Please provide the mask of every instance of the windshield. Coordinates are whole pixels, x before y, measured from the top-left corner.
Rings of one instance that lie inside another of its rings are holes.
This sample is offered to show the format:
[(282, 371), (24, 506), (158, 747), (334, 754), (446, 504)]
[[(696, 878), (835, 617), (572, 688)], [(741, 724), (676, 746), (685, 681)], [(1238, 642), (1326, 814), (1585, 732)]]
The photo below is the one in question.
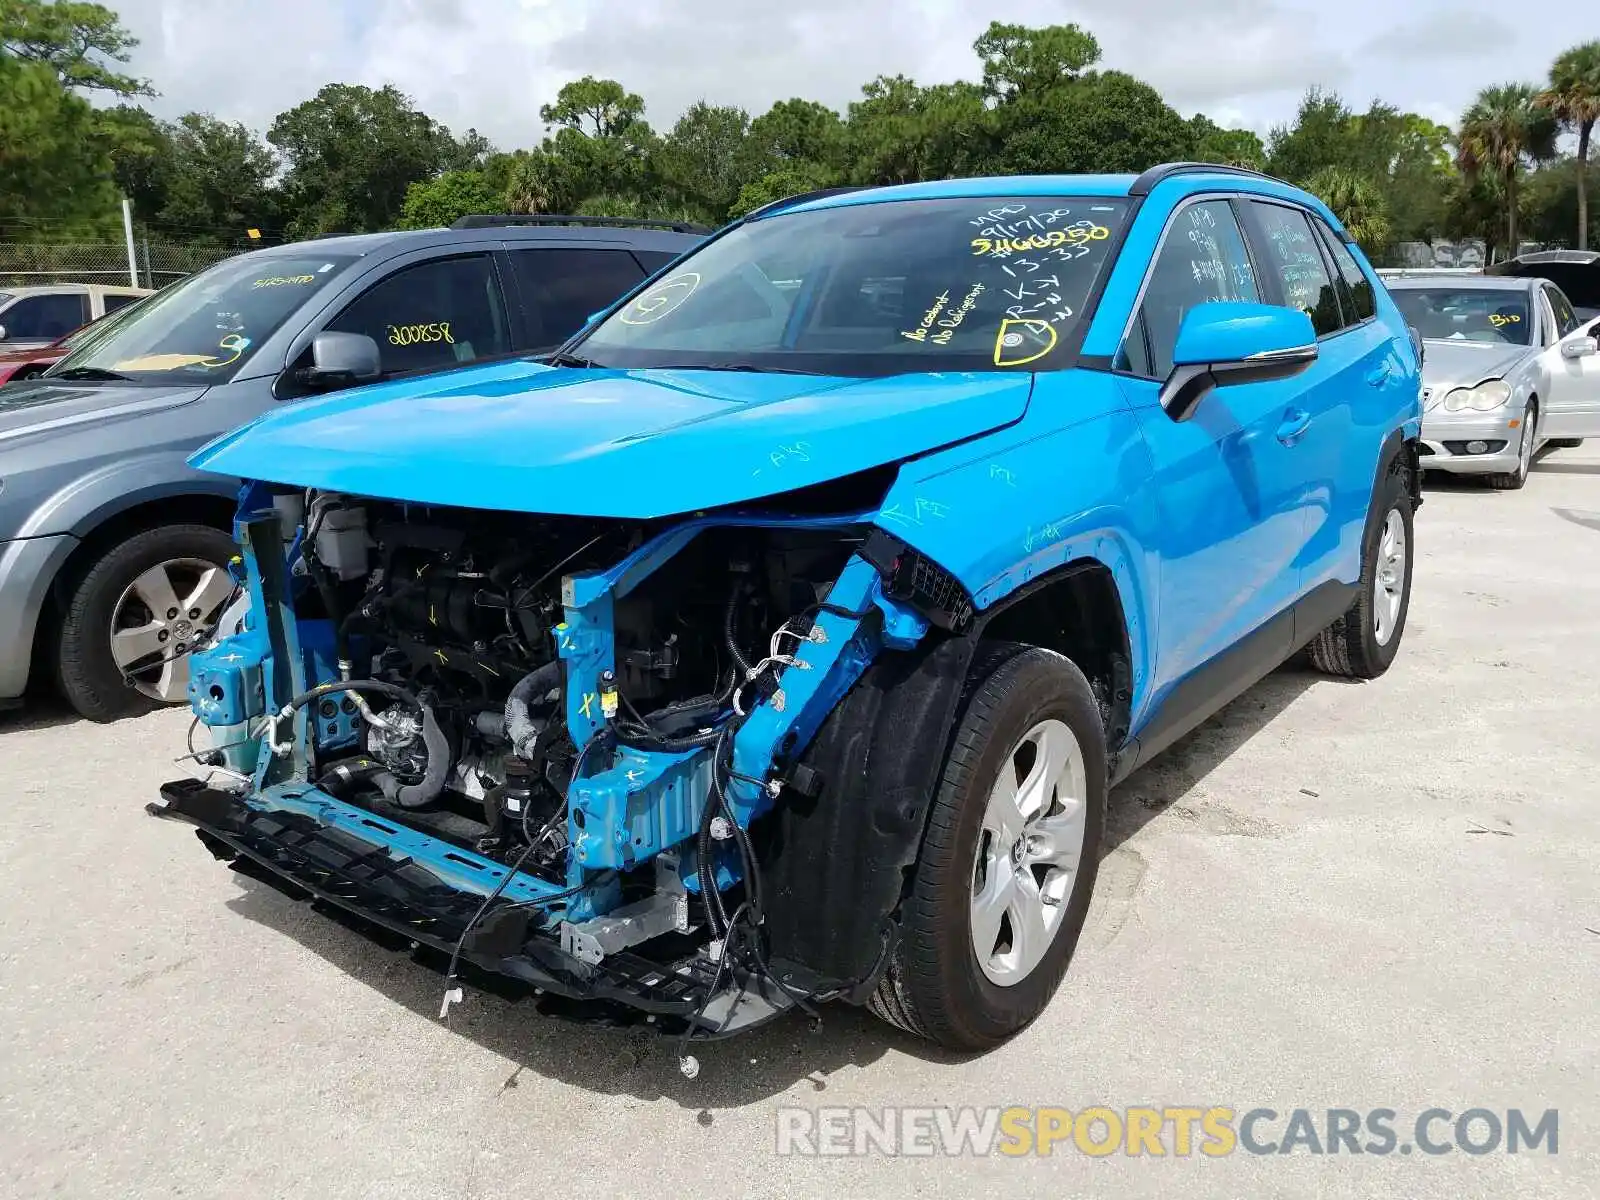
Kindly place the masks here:
[(712, 367), (804, 372), (857, 377), (924, 371), (1048, 368), (1070, 341), (1128, 207), (1122, 199), (1028, 198), (941, 199), (868, 203), (773, 215), (734, 229), (683, 261), (594, 328), (573, 349), (596, 365), (627, 368)]
[(1532, 337), (1528, 292), (1503, 289), (1471, 288), (1395, 288), (1391, 293), (1407, 322), (1425, 339), (1529, 345)]
[(352, 260), (347, 256), (305, 254), (297, 256), (246, 257), (231, 259), (173, 285), (84, 332), (89, 335), (47, 373), (52, 376), (126, 377), (136, 382), (220, 383), (232, 378), (285, 319)]

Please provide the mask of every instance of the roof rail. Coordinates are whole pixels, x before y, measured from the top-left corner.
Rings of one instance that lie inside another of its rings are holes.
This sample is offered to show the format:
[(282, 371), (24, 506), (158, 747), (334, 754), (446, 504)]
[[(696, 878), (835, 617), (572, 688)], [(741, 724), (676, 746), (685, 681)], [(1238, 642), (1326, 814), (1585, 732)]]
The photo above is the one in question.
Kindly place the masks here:
[(708, 227), (680, 221), (603, 217), (595, 216), (551, 214), (472, 214), (460, 217), (449, 227), (456, 230), (522, 226), (583, 226), (621, 228), (662, 229), (680, 233), (708, 234), (714, 232)]
[(1129, 195), (1134, 196), (1146, 196), (1155, 186), (1169, 178), (1177, 175), (1205, 173), (1233, 175), (1272, 180), (1283, 183), (1275, 177), (1252, 169), (1221, 164), (1193, 162), (1172, 162), (1157, 165), (1140, 174), (1130, 188)]
[(851, 193), (871, 189), (874, 185), (855, 185), (824, 188), (788, 196), (759, 207), (745, 214), (743, 219), (748, 220), (803, 203), (836, 195)]

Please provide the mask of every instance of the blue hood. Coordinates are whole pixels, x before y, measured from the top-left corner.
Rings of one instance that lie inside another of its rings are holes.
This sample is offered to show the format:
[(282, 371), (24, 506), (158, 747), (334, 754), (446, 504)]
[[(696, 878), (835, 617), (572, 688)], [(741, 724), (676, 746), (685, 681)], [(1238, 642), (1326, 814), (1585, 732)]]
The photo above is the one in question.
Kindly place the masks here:
[(684, 370), (621, 371), (561, 368), (517, 361), (380, 385), (287, 405), (201, 448), (189, 461), (192, 466), (227, 475), (388, 499), (496, 510), (644, 519), (742, 503), (900, 461), (1017, 421), (1025, 413), (1032, 377), (1022, 373), (926, 374), (867, 379)]

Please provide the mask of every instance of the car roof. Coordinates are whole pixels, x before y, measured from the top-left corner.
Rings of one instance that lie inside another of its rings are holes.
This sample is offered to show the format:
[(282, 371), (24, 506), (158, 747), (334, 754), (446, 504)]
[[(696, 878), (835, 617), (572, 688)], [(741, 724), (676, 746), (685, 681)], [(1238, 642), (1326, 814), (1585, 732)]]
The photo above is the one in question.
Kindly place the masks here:
[(1399, 290), (1446, 287), (1457, 290), (1527, 291), (1544, 281), (1536, 277), (1514, 277), (1482, 275), (1442, 274), (1418, 274), (1385, 280), (1388, 290)]
[(1312, 209), (1343, 236), (1345, 228), (1318, 197), (1285, 182), (1257, 172), (1214, 164), (1169, 163), (1140, 174), (1061, 174), (975, 177), (833, 191), (771, 208), (770, 212), (794, 212), (908, 200), (1016, 197), (1142, 198), (1160, 192), (1163, 199), (1175, 204), (1191, 194), (1227, 191), (1285, 199)]
[(615, 243), (618, 247), (679, 253), (705, 238), (702, 233), (682, 233), (662, 228), (598, 225), (563, 225), (555, 224), (521, 225), (508, 224), (480, 228), (407, 230), (348, 235), (332, 235), (260, 249), (250, 253), (266, 258), (297, 256), (319, 252), (364, 256), (380, 251), (424, 249), (435, 246), (501, 242), (548, 245), (566, 242)]

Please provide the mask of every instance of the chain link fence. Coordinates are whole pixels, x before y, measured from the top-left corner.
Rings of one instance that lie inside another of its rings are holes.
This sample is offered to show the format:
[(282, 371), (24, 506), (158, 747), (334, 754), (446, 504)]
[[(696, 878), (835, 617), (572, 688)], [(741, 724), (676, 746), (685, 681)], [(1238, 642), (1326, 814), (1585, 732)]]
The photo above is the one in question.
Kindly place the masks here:
[(0, 287), (72, 282), (127, 285), (137, 276), (137, 286), (157, 288), (246, 250), (253, 248), (255, 244), (187, 244), (163, 243), (140, 239), (135, 242), (134, 262), (131, 271), (126, 243), (0, 243)]

